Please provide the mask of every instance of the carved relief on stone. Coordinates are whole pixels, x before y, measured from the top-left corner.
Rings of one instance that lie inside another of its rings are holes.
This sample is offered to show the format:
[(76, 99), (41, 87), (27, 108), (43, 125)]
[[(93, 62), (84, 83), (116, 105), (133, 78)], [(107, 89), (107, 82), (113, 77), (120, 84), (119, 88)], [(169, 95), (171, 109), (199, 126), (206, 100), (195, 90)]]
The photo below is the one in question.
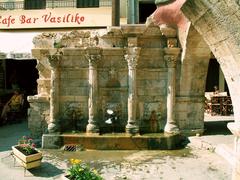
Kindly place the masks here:
[(99, 55), (93, 54), (95, 55), (91, 54), (86, 54), (86, 57), (89, 62), (89, 66), (91, 66), (95, 67), (100, 59), (101, 59), (101, 55)]
[(44, 74), (45, 68), (39, 61), (36, 66), (36, 70), (37, 69), (39, 73), (39, 77), (46, 77), (46, 75), (51, 75), (48, 73), (49, 74)]
[(133, 47), (135, 48), (129, 48), (126, 55), (124, 55), (125, 58), (128, 64), (128, 66), (129, 68), (134, 69), (136, 68), (138, 59), (139, 59), (140, 53), (141, 48)]
[(44, 33), (43, 33), (34, 37), (33, 40), (34, 48), (53, 48), (54, 46), (54, 40), (56, 36), (56, 33), (52, 33), (46, 32)]
[(113, 67), (111, 67), (109, 71), (109, 75), (108, 80), (106, 86), (106, 87), (110, 87), (115, 88), (113, 87), (117, 88), (115, 87), (121, 87), (121, 85), (118, 79), (118, 74), (115, 68)]
[(37, 80), (38, 86), (38, 95), (43, 96), (49, 96), (50, 88), (51, 90), (50, 83), (50, 79), (39, 79)]
[(103, 51), (99, 48), (89, 48), (91, 49), (86, 49), (86, 51), (85, 56), (89, 63), (89, 66), (92, 67), (96, 67), (97, 64), (100, 59), (101, 61), (102, 56), (101, 52)]
[(167, 41), (167, 47), (170, 48), (177, 47), (178, 42), (176, 38), (168, 38)]
[(74, 30), (69, 33), (65, 33), (61, 34), (59, 32), (59, 36), (56, 38), (55, 39), (54, 47), (56, 48), (67, 47), (91, 47), (98, 46), (99, 42), (99, 35), (97, 31), (80, 31)]
[(162, 111), (161, 104), (156, 102), (157, 103), (144, 103), (143, 106), (143, 115), (142, 120), (143, 126), (150, 128), (146, 131), (155, 132), (159, 131), (159, 129), (163, 129), (162, 124), (161, 114), (163, 113)]
[(50, 64), (51, 67), (53, 68), (57, 68), (58, 67), (63, 54), (59, 49), (55, 54), (52, 55), (48, 55), (48, 60)]
[(166, 62), (168, 67), (171, 68), (175, 68), (176, 67), (177, 59), (175, 56), (171, 55), (166, 55), (165, 54), (164, 59)]
[(65, 102), (63, 108), (63, 119), (64, 119), (70, 122), (68, 123), (74, 126), (73, 128), (75, 129), (79, 129), (85, 122), (83, 121), (87, 118), (84, 117), (84, 113), (83, 113), (86, 108), (85, 107), (83, 103), (77, 102)]
[(129, 68), (134, 69), (135, 69), (137, 65), (137, 60), (139, 59), (135, 56), (131, 55), (128, 55), (128, 54), (124, 56), (127, 61), (128, 65)]

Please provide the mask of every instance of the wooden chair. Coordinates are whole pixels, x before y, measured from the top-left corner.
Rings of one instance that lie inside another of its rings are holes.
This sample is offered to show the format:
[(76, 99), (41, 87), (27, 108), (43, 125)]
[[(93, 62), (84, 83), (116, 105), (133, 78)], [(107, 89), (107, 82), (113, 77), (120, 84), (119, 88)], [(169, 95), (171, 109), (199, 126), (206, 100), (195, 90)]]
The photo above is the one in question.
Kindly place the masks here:
[(224, 97), (222, 108), (222, 115), (229, 116), (227, 115), (233, 114), (233, 110), (231, 98), (230, 96), (225, 96), (227, 97)]
[(222, 112), (222, 98), (215, 96), (214, 95), (211, 99), (210, 107), (210, 111), (212, 116), (216, 115), (220, 115)]

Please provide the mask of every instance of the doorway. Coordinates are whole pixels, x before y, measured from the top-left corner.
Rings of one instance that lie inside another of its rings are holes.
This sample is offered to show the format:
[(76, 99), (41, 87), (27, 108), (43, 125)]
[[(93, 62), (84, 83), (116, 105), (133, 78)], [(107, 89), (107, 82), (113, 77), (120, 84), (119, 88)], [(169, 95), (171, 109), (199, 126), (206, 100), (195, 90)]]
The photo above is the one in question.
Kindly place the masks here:
[(5, 81), (5, 87), (7, 90), (12, 89), (14, 89), (16, 87), (20, 88), (24, 93), (26, 96), (33, 95), (37, 94), (37, 86), (38, 72), (36, 68), (36, 65), (37, 63), (35, 59), (17, 60), (18, 59), (6, 59), (5, 62), (5, 76), (6, 74)]
[(154, 2), (139, 2), (139, 22), (140, 24), (144, 24), (145, 23), (147, 18), (156, 10), (156, 6)]

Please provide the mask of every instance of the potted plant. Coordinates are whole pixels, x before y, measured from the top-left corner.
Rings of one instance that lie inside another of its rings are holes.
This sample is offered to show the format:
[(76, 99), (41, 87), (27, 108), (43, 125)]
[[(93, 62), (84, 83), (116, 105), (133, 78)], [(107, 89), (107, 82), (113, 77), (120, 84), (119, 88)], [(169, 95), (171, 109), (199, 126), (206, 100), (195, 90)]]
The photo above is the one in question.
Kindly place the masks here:
[(24, 136), (18, 141), (18, 145), (12, 146), (12, 152), (15, 159), (21, 165), (26, 169), (29, 169), (37, 167), (41, 165), (42, 155), (42, 153), (38, 150), (37, 150), (33, 141), (33, 139), (26, 137), (28, 136)]
[(70, 161), (71, 165), (69, 169), (68, 168), (67, 173), (68, 174), (64, 175), (63, 179), (68, 180), (86, 180), (84, 179), (91, 180), (103, 180), (103, 179), (98, 173), (95, 169), (91, 168), (85, 163), (78, 159), (71, 159)]

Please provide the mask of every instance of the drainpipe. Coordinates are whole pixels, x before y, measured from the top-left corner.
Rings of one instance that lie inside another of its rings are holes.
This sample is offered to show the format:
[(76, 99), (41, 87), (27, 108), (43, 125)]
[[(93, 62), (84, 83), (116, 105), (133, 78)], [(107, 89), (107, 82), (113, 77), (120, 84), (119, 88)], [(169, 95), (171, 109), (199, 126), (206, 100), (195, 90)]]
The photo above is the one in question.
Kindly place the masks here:
[(112, 26), (119, 26), (120, 24), (120, 0), (112, 0)]
[(128, 16), (127, 21), (127, 23), (130, 24), (134, 24), (138, 23), (138, 15), (137, 11), (138, 7), (138, 0), (128, 0), (128, 7), (127, 18)]

